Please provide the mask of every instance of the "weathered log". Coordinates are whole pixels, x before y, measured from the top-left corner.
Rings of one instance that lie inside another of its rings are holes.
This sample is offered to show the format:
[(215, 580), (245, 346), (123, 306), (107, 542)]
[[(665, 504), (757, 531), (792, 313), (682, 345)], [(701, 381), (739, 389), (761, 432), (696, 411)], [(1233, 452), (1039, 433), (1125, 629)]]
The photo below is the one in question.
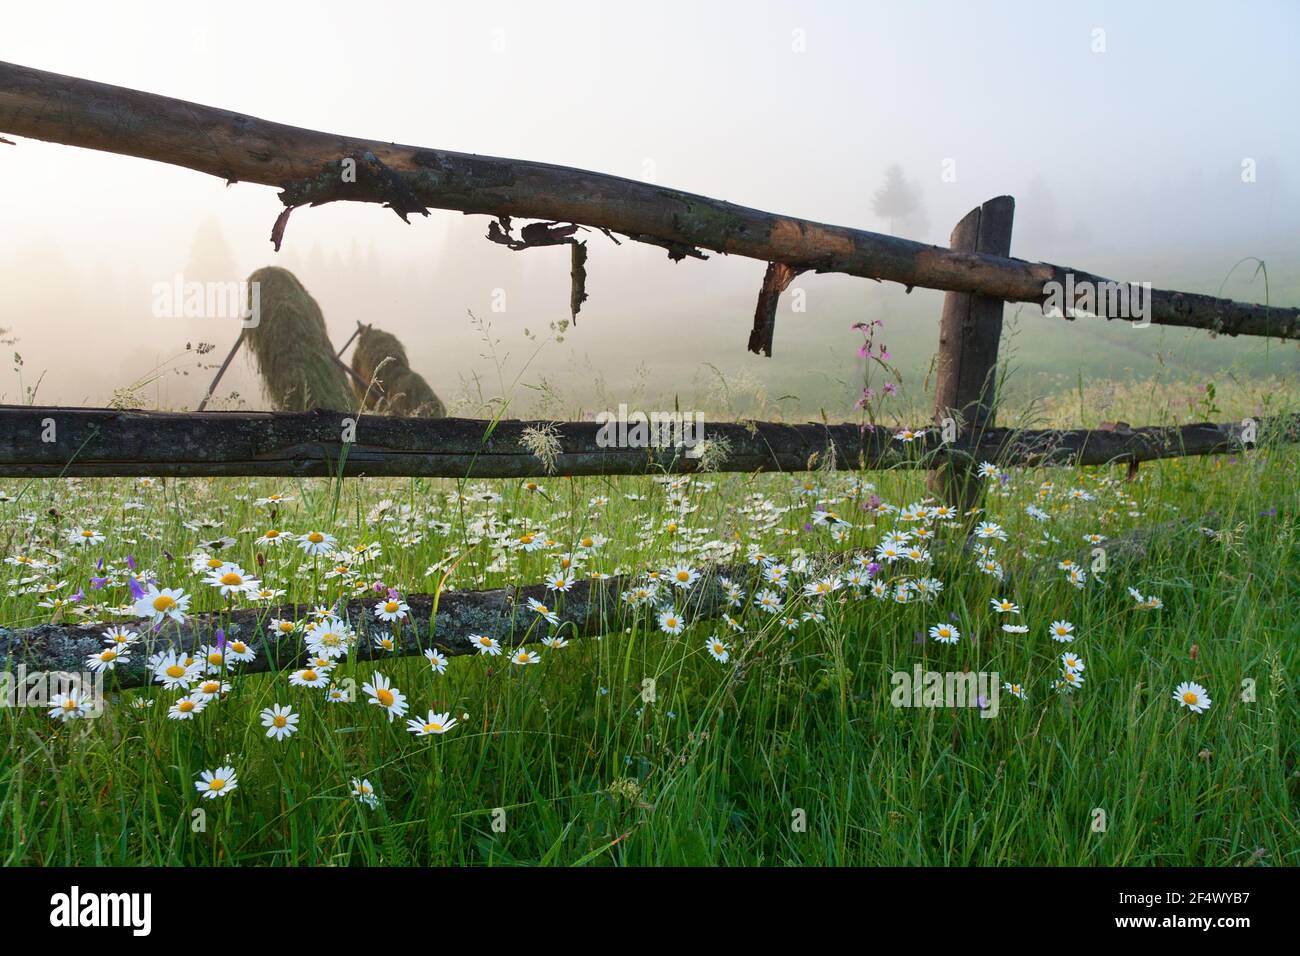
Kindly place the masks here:
[[(540, 641), (551, 632), (571, 639), (616, 630), (630, 609), (619, 596), (632, 583), (630, 576), (578, 580), (562, 597), (539, 585), (481, 591), (445, 592), (438, 599), (435, 619), (433, 594), (405, 595), (411, 617), (398, 628), (378, 621), (372, 612), (380, 597), (351, 601), (335, 609), (360, 635), (352, 660), (419, 655), (432, 646), (448, 656), (478, 653), (470, 635), (495, 637), (506, 649)], [(277, 633), (269, 627), (271, 619), (304, 620), (314, 608), (310, 605), (287, 605), (279, 607), (193, 614), (181, 624), (168, 623), (155, 632), (146, 624), (123, 622), (141, 634), (141, 643), (133, 654), (115, 668), (107, 682), (125, 688), (143, 686), (153, 681), (145, 666), (150, 653), (174, 649), (192, 652), (215, 641), (217, 628), (222, 630), (227, 641), (243, 640), (256, 650), (256, 658), (239, 669), (252, 673), (300, 667), (304, 659), (303, 635)], [(107, 624), (87, 628), (72, 624), (46, 624), (20, 629), (0, 628), (0, 672), (24, 667), (27, 672), (85, 672), (88, 655), (104, 650), (102, 634)], [(726, 607), (726, 596), (715, 574), (706, 574), (693, 587), (683, 610), (687, 620), (715, 617)], [(561, 621), (558, 626), (548, 625), (526, 602), (531, 597), (549, 606)], [(381, 631), (392, 635), (396, 643), (395, 651), (375, 649), (372, 638)], [(745, 581), (754, 570), (745, 565), (716, 569)]]
[[(945, 297), (941, 319), (936, 390), (935, 423), (942, 429), (948, 421), (976, 438), (994, 424), (998, 352), (1004, 304), (1000, 299), (966, 293), (948, 292)], [(951, 234), (950, 248), (963, 252), (978, 252), (1005, 256), (1009, 254), (1015, 203), (1011, 196), (1000, 196), (967, 213)], [(930, 474), (928, 489), (966, 514), (978, 504), (982, 486), (974, 474), (973, 462), (950, 461), (942, 468)]]
[[(229, 412), (182, 413), (56, 407), (0, 406), (0, 476), (31, 477), (98, 476), (400, 476), (497, 478), (697, 472), (704, 466), (725, 472), (802, 472), (818, 466), (842, 470), (938, 467), (950, 459), (1017, 465), (1098, 465), (1242, 450), (1242, 423), (1210, 423), (1117, 430), (1015, 430), (995, 427), (944, 445), (934, 428), (912, 442), (899, 439), (892, 430), (847, 424), (718, 423), (705, 425), (703, 440), (726, 452), (690, 458), (685, 447), (606, 447), (617, 438), (614, 427), (590, 422), (555, 423), (560, 452), (550, 466), (530, 450), (525, 433), (548, 422), (402, 418), (316, 410), (301, 413)], [(1300, 441), (1300, 414), (1258, 420), (1254, 426), (1258, 444)]]
[[(1106, 283), (1110, 281), (1078, 270), (982, 253), (967, 253), (885, 235), (774, 214), (647, 183), (566, 167), (379, 142), (293, 127), (166, 97), (0, 62), (0, 131), (179, 165), (225, 179), (279, 187), (286, 209), (341, 200), (382, 203), (403, 218), (437, 208), (498, 217), (517, 217), (586, 225), (667, 248), (674, 260), (708, 249), (804, 269), (843, 273), (947, 291), (975, 293), (1007, 301), (1044, 304), (1052, 299), (1048, 283)], [(1149, 318), (1152, 323), (1207, 329), (1220, 333), (1300, 338), (1300, 309), (1241, 303), (1206, 295), (1152, 289)], [(1100, 303), (1098, 315), (1135, 321), (1136, 317)], [(277, 221), (277, 239), (282, 238), (284, 221)]]
[[(405, 595), (411, 617), (398, 628), (378, 622), (372, 612), (380, 597), (350, 601), (333, 609), (353, 626), (360, 638), (350, 657), (361, 660), (420, 655), (434, 647), (448, 657), (479, 653), (469, 636), (482, 634), (497, 639), (506, 650), (540, 641), (551, 632), (570, 639), (619, 632), (634, 609), (620, 599), (623, 591), (635, 585), (635, 575), (576, 581), (561, 598), (541, 584), (481, 591), (446, 591), (437, 598), (430, 594)], [(169, 624), (156, 631), (136, 622), (142, 644), (115, 668), (108, 683), (121, 688), (141, 687), (153, 681), (145, 665), (151, 652), (174, 650), (196, 653), (203, 644), (214, 644), (218, 628), (228, 642), (242, 639), (257, 651), (255, 659), (238, 667), (249, 674), (299, 667), (305, 659), (302, 634), (282, 634), (268, 626), (272, 618), (303, 621), (316, 605), (284, 605), (279, 607), (193, 614), (182, 624)], [(104, 625), (45, 624), (15, 629), (0, 627), (0, 673), (84, 672), (89, 655), (102, 651)], [(751, 590), (755, 569), (745, 562), (707, 568), (680, 608), (688, 624), (718, 617), (730, 606), (720, 578), (725, 576)], [(1178, 534), (1199, 536), (1202, 525), (1218, 523), (1212, 514), (1198, 522), (1182, 520), (1130, 531), (1106, 543), (1107, 566), (1113, 574), (1145, 557), (1152, 544)], [(820, 574), (846, 568), (859, 552), (822, 552), (812, 557)], [(1055, 558), (1032, 565), (1022, 579), (1026, 586), (1040, 587), (1059, 573)], [(550, 626), (527, 604), (530, 597), (549, 606), (561, 623)], [(393, 636), (394, 651), (376, 649), (372, 637), (381, 632)], [(1092, 551), (1081, 551), (1077, 562), (1083, 567), (1091, 565)]]

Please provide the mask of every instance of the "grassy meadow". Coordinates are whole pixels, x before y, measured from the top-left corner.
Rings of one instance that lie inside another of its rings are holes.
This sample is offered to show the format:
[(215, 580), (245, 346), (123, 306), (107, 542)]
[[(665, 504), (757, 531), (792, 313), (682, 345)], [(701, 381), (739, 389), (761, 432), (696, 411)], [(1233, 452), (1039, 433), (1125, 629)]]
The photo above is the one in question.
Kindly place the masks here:
[[(555, 573), (644, 575), (645, 601), (634, 595), (600, 639), (550, 632), (551, 644), (432, 662), (424, 657), (333, 660), (301, 687), (287, 674), (242, 674), (235, 660), (203, 676), (203, 650), (174, 687), (116, 690), (109, 670), (107, 712), (93, 719), (28, 707), (0, 712), (0, 858), (6, 865), (517, 864), (636, 865), (842, 864), (1281, 865), (1300, 863), (1300, 719), (1295, 690), (1300, 640), (1300, 452), (1286, 447), (1144, 465), (1133, 482), (1119, 469), (1013, 469), (991, 476), (974, 548), (926, 496), (923, 474), (903, 471), (515, 481), (132, 479), (0, 483), (0, 627), (64, 620), (147, 633), (134, 598), (181, 588), (185, 613), (297, 603), (304, 650), (339, 597), (369, 594), (381, 608), (407, 594), (538, 582)], [(1114, 417), (1137, 422), (1231, 417), (1296, 409), (1296, 392), (1282, 380), (1213, 390), (1110, 383), (1077, 390), (1003, 416), (1074, 422), (1104, 400)], [(895, 680), (921, 671), (995, 673), (999, 694), (974, 706), (895, 707)], [(693, 618), (691, 576), (752, 556), (728, 619)], [(232, 563), (255, 590), (222, 595), (218, 585)], [(143, 656), (144, 641), (104, 646)]]

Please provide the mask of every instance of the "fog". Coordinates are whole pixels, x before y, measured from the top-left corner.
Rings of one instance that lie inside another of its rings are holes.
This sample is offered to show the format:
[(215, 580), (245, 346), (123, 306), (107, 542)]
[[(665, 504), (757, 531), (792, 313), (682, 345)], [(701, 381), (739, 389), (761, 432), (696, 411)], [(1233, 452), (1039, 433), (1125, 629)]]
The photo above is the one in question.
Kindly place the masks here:
[[(168, 95), (296, 125), (382, 140), (577, 166), (672, 186), (777, 212), (941, 243), (966, 210), (1004, 192), (1018, 199), (1012, 254), (1212, 294), (1243, 256), (1267, 260), (1271, 301), (1294, 306), (1300, 292), (1300, 126), (1295, 122), (1300, 6), (1293, 3), (658, 2), (654, 3), (228, 3), (8, 3), (0, 14), (0, 60)], [(153, 318), (152, 288), (181, 272), (188, 279), (236, 280), (269, 263), (291, 268), (322, 305), (336, 347), (362, 319), (398, 334), (419, 370), (456, 411), (469, 412), (505, 395), (516, 412), (574, 413), (617, 401), (655, 400), (722, 381), (775, 396), (798, 393), (786, 410), (847, 414), (854, 398), (856, 319), (884, 318), (891, 343), (920, 375), (934, 347), (941, 294), (837, 276), (803, 276), (807, 312), (781, 311), (771, 360), (744, 352), (763, 263), (728, 256), (672, 264), (661, 250), (588, 234), (589, 302), (557, 342), (552, 327), (568, 318), (568, 250), (512, 251), (484, 240), (487, 219), (437, 211), (408, 225), (377, 205), (338, 203), (294, 212), (280, 254), (267, 241), (281, 205), (273, 188), (224, 182), (174, 166), (16, 138), (0, 152), (0, 322), (23, 364), (0, 366), (0, 401), (49, 404), (104, 404), (114, 398), (165, 408), (192, 407), (239, 329), (233, 322)], [(1133, 332), (1082, 319), (1066, 330), (1037, 319), (1033, 334), (1081, 335), (1050, 358), (1061, 372), (1104, 338)], [(872, 198), (895, 163), (919, 195), (920, 212), (893, 223), (874, 212)], [(239, 358), (222, 386), (218, 406), (265, 407), (250, 359)], [(1233, 273), (1222, 294), (1263, 302), (1253, 263)], [(1225, 360), (1251, 356), (1255, 343), (1222, 343)]]

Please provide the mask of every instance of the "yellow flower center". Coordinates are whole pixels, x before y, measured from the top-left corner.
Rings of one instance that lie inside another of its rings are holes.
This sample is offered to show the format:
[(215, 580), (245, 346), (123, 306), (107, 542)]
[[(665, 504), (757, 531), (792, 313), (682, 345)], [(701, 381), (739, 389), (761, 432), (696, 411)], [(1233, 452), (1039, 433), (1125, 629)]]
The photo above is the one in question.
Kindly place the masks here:
[(112, 662), (117, 656), (117, 652), (111, 649), (103, 651), (99, 656), (99, 659), (104, 662)]
[(223, 656), (220, 651), (216, 651), (209, 654), (207, 658), (208, 663), (214, 665), (220, 665), (223, 660)]
[(398, 610), (399, 606), (398, 602), (394, 601), (389, 601), (385, 603), (385, 610), (390, 613), (394, 613)]
[(388, 707), (393, 706), (395, 699), (391, 691), (381, 688), (377, 690), (376, 696), (383, 706)]
[(213, 791), (218, 791), (224, 788), (227, 782), (225, 779), (218, 777), (214, 777), (209, 784), (209, 789)]
[(234, 652), (243, 654), (246, 650), (246, 645), (241, 641), (236, 641), (231, 643), (231, 647)]
[(424, 725), (424, 730), (426, 733), (433, 732), (440, 732), (442, 729), (442, 725), (438, 723), (429, 723)]
[(519, 538), (519, 543), (526, 545), (531, 544), (534, 540), (536, 536), (529, 534), (525, 534)]
[(77, 704), (75, 699), (70, 698), (63, 701), (62, 707), (64, 711), (70, 711), (76, 709)]
[(689, 573), (683, 570), (684, 571), (678, 571), (676, 575), (677, 580), (685, 582), (685, 581), (689, 580)]
[(287, 724), (287, 718), (281, 715), (276, 715), (273, 719), (273, 723), (276, 728), (284, 728)]
[(238, 574), (234, 572), (227, 572), (221, 576), (220, 581), (223, 585), (232, 586), (242, 584), (242, 577)]
[(176, 601), (172, 597), (165, 595), (159, 595), (153, 600), (152, 605), (155, 611), (164, 613), (176, 607)]
[(280, 532), (277, 530), (272, 529), (267, 531), (263, 537), (270, 538), (275, 538), (279, 536)]
[(179, 702), (177, 706), (178, 710), (183, 713), (187, 713), (193, 710), (195, 705), (193, 701), (187, 699)]
[(1198, 699), (1196, 694), (1192, 691), (1188, 691), (1183, 694), (1183, 698), (1184, 703), (1191, 705), (1195, 704)]
[(313, 682), (317, 680), (318, 676), (315, 670), (307, 669), (302, 674), (302, 679), (307, 682)]
[(181, 678), (185, 673), (185, 668), (177, 664), (172, 664), (166, 668), (166, 675), (172, 678)]
[(316, 544), (323, 542), (324, 536), (319, 532), (310, 532), (307, 537), (309, 542)]

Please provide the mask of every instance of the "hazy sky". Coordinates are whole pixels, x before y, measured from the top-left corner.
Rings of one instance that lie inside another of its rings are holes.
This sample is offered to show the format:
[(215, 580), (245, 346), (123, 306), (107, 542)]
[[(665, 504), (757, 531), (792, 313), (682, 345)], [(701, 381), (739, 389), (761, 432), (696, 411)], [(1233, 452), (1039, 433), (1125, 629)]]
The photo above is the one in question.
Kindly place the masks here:
[[(1300, 232), (1300, 126), (1294, 119), (1300, 84), (1300, 3), (776, 2), (267, 3), (71, 3), (42, 0), (0, 10), (0, 60), (163, 94), (308, 127), (385, 140), (573, 165), (662, 183), (783, 213), (885, 231), (870, 202), (888, 164), (899, 163), (923, 194), (928, 230), (899, 232), (939, 243), (967, 209), (1003, 192), (1019, 199), (1015, 255), (1104, 270), (1133, 249), (1154, 282), (1185, 274), (1161, 258), (1200, 244), (1225, 247), (1224, 260), (1287, 249)], [(239, 277), (274, 261), (296, 269), (320, 300), (339, 345), (358, 317), (390, 326), (435, 368), (423, 370), (440, 392), (480, 358), (465, 310), (485, 314), (509, 343), (567, 314), (567, 261), (549, 251), (515, 254), (480, 239), (486, 221), (439, 212), (408, 227), (377, 206), (339, 203), (295, 213), (279, 258), (266, 240), (280, 204), (272, 188), (224, 183), (177, 167), (27, 140), (0, 150), (0, 326), (17, 330), (26, 381), (46, 370), (40, 398), (47, 402), (105, 401), (111, 391), (200, 337), (227, 348), (234, 332), (148, 316), (150, 287), (187, 266), (197, 231), (217, 225)], [(742, 351), (762, 263), (733, 259), (672, 265), (655, 249), (612, 246), (599, 236), (591, 240), (591, 303), (551, 361), (594, 355), (611, 379), (667, 335), (688, 340), (704, 315), (727, 331), (708, 347), (769, 374)], [(502, 315), (487, 314), (492, 288), (510, 289), (512, 306)], [(825, 288), (869, 298), (879, 286), (854, 279)], [(0, 399), (17, 401), (17, 381), (0, 368)], [(189, 401), (190, 382), (159, 393), (165, 403)], [(1255, 160), (1256, 182), (1241, 182), (1242, 160)], [(942, 180), (945, 159), (955, 161), (956, 182)], [(1213, 293), (1226, 268), (1196, 287)]]

